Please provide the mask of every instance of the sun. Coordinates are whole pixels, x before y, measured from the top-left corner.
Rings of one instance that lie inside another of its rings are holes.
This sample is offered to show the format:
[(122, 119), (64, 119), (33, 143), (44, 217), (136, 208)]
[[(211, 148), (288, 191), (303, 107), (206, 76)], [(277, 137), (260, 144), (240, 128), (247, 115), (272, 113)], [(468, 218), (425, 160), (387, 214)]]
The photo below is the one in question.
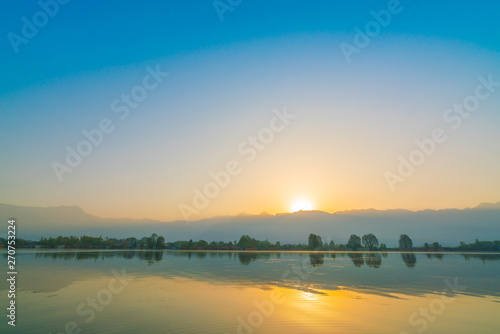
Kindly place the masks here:
[(292, 212), (303, 211), (309, 211), (314, 209), (313, 205), (312, 204), (309, 200), (304, 199), (301, 199), (294, 201), (291, 206), (291, 210)]

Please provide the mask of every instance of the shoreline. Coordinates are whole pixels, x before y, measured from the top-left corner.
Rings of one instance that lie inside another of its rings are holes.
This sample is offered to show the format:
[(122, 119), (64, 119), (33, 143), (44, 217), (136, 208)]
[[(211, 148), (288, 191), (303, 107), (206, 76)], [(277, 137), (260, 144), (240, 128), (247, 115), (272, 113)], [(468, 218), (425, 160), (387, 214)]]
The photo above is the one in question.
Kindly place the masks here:
[[(490, 252), (484, 251), (465, 251), (467, 252), (459, 251), (403, 251), (395, 250), (373, 251), (365, 251), (361, 250), (353, 251), (337, 251), (327, 250), (323, 251), (319, 250), (192, 250), (170, 249), (108, 249), (100, 248), (90, 249), (86, 248), (50, 249), (45, 249), (25, 248), (23, 249), (18, 249), (16, 253), (40, 253), (42, 252), (47, 253), (94, 252), (98, 251), (107, 252), (130, 252), (134, 251), (145, 252), (194, 252), (203, 253), (210, 252), (217, 253), (215, 252), (224, 253), (365, 253), (410, 253), (433, 254), (450, 254), (493, 255), (500, 255), (500, 252), (494, 251)], [(0, 249), (0, 253), (4, 253), (7, 254), (7, 249)]]

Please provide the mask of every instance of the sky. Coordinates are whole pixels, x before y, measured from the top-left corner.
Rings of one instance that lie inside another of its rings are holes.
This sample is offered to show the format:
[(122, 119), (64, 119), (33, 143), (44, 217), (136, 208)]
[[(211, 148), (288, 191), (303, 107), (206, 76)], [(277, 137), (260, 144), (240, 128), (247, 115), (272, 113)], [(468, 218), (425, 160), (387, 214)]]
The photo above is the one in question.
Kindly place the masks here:
[(411, 1), (176, 1), (66, 1), (45, 0), (6, 4), (0, 15), (0, 66), (2, 77), (0, 84), (0, 203), (28, 206), (78, 205), (89, 213), (104, 217), (150, 218), (165, 221), (181, 219), (193, 220), (224, 215), (274, 213), (313, 209), (331, 212), (364, 208), (413, 210), (472, 207), (480, 203), (500, 201), (500, 130), (500, 19), (500, 4), (493, 1), (457, 1), (451, 2)]

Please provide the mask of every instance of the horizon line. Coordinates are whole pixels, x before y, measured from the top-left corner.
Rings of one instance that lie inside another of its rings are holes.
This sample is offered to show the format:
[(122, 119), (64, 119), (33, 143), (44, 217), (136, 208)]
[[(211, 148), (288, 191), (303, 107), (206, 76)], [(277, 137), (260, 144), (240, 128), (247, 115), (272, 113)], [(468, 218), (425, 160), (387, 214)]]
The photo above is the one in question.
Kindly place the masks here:
[(70, 205), (48, 206), (44, 207), (40, 206), (20, 205), (16, 204), (0, 203), (0, 205), (14, 206), (24, 208), (52, 209), (63, 208), (78, 208), (86, 214), (101, 219), (111, 219), (115, 220), (119, 219), (140, 220), (146, 220), (164, 223), (179, 222), (179, 221), (194, 222), (219, 218), (240, 217), (279, 216), (306, 213), (323, 213), (331, 215), (335, 214), (359, 211), (378, 211), (382, 212), (387, 211), (405, 211), (415, 213), (425, 211), (465, 210), (470, 209), (476, 209), (484, 205), (491, 205), (493, 206), (500, 205), (500, 201), (495, 202), (482, 202), (476, 205), (476, 206), (460, 208), (449, 208), (431, 209), (427, 208), (425, 209), (413, 210), (401, 208), (385, 209), (368, 208), (358, 209), (349, 209), (330, 212), (317, 209), (311, 210), (302, 210), (291, 212), (279, 212), (272, 214), (264, 211), (258, 214), (242, 212), (237, 214), (218, 215), (210, 217), (193, 220), (176, 219), (172, 220), (158, 220), (145, 217), (141, 218), (113, 217), (104, 217), (95, 215), (89, 212), (78, 205)]

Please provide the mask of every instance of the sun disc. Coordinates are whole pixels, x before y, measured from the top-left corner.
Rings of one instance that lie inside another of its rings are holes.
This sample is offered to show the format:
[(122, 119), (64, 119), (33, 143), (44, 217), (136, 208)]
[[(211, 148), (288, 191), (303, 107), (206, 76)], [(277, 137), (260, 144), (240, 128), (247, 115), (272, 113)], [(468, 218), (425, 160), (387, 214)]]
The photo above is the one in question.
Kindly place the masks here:
[(291, 210), (292, 212), (303, 211), (309, 211), (314, 209), (312, 203), (309, 201), (304, 199), (300, 199), (293, 202), (293, 203), (291, 206)]

